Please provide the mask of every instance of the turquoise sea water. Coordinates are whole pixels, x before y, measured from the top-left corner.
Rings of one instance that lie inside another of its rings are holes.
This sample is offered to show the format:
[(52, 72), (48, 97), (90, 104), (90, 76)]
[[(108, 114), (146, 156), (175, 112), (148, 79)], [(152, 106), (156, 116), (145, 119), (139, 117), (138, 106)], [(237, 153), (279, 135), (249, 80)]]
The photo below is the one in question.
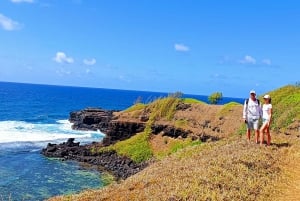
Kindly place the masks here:
[[(82, 131), (75, 131), (71, 129), (71, 124), (67, 120), (71, 111), (78, 110), (88, 107), (100, 107), (106, 109), (112, 109), (121, 110), (130, 106), (138, 99), (147, 102), (159, 97), (167, 96), (167, 93), (103, 89), (71, 87), (25, 84), (0, 82), (0, 200), (29, 200), (35, 201), (42, 200), (57, 195), (78, 192), (84, 189), (91, 188), (101, 188), (103, 184), (100, 173), (94, 170), (87, 170), (82, 168), (78, 163), (70, 161), (62, 161), (54, 159), (48, 159), (40, 154), (41, 149), (49, 143), (60, 143), (72, 137), (83, 144), (95, 141), (99, 141), (103, 138), (104, 134), (100, 132)], [(191, 95), (184, 95), (184, 97), (189, 97), (196, 98), (203, 101), (207, 101), (207, 96)], [(234, 98), (224, 98), (223, 103), (234, 101), (242, 103), (243, 99)]]

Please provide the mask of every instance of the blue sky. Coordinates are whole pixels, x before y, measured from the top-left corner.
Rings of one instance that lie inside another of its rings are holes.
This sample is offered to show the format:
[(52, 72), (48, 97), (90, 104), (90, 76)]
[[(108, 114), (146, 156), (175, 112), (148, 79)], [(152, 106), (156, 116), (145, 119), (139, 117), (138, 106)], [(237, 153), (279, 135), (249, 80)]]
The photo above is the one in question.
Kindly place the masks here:
[(0, 5), (0, 81), (35, 83), (135, 90), (170, 92), (180, 91), (186, 94), (195, 94), (208, 95), (219, 90), (226, 97), (246, 97), (251, 89), (255, 89), (259, 95), (282, 86), (300, 81), (299, 65), (300, 45), (300, 2), (288, 0), (284, 1), (265, 0), (237, 1), (196, 0), (50, 0), (1, 0)]

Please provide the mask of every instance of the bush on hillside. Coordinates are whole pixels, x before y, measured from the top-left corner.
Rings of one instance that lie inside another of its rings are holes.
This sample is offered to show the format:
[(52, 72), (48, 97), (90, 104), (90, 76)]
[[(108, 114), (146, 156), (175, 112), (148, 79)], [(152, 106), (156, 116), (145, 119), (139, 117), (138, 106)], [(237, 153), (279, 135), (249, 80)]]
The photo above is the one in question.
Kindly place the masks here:
[(217, 104), (221, 99), (222, 101), (223, 96), (221, 92), (214, 92), (216, 93), (212, 93), (208, 98), (209, 103), (213, 104)]

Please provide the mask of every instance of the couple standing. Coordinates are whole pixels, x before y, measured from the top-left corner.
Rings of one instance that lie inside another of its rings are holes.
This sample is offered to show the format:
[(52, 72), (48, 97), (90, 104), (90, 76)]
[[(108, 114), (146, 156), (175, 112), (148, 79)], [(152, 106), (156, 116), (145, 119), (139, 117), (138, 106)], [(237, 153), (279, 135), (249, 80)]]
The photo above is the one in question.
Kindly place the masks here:
[[(264, 133), (268, 134), (267, 135), (267, 145), (270, 145), (271, 139), (270, 130), (270, 126), (272, 114), (272, 109), (271, 98), (268, 94), (263, 97), (265, 103), (261, 106), (259, 101), (256, 97), (256, 92), (253, 90), (251, 90), (249, 99), (246, 99), (244, 104), (243, 115), (243, 120), (247, 125), (247, 138), (250, 142), (251, 129), (255, 131), (255, 141), (258, 145), (259, 141), (261, 146), (262, 145), (264, 141)], [(259, 121), (262, 116), (262, 125), (259, 130)]]

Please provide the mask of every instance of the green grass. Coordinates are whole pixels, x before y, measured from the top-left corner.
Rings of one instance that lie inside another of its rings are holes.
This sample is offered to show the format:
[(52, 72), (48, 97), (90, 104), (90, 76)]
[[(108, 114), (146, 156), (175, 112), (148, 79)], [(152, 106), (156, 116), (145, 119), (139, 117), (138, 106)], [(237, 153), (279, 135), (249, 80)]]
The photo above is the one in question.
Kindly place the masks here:
[(199, 104), (197, 103), (204, 104), (208, 104), (204, 102), (193, 98), (184, 98), (182, 99), (184, 103), (189, 104)]
[(140, 110), (144, 109), (147, 105), (142, 103), (138, 103), (134, 104), (134, 105), (130, 107), (123, 111), (126, 112), (131, 112)]
[(114, 182), (114, 176), (108, 173), (102, 173), (101, 176), (101, 180), (103, 184), (103, 186), (106, 186)]
[(170, 148), (169, 152), (170, 154), (173, 153), (177, 152), (177, 151), (185, 148), (189, 146), (193, 146), (201, 144), (202, 142), (198, 140), (199, 141), (193, 141), (192, 139), (188, 138), (187, 139), (174, 141), (172, 142)]
[(134, 161), (138, 163), (145, 161), (151, 158), (152, 156), (152, 151), (148, 141), (149, 136), (150, 135), (145, 132), (137, 134), (136, 135), (126, 140), (122, 141), (119, 142), (114, 145), (114, 149), (116, 150), (118, 154), (127, 156), (129, 157)]
[(242, 135), (246, 134), (247, 128), (245, 123), (243, 123), (240, 128), (237, 132), (238, 135)]
[(273, 108), (272, 124), (272, 128), (276, 130), (283, 130), (285, 129), (292, 123), (296, 120), (300, 120), (300, 87), (292, 85), (288, 85), (268, 93), (271, 95)]
[(151, 112), (150, 118), (154, 120), (157, 120), (165, 118), (167, 120), (172, 120), (176, 111), (176, 107), (179, 103), (181, 101), (179, 98), (170, 96), (169, 97), (163, 98), (158, 99), (153, 102), (149, 104), (149, 108)]

